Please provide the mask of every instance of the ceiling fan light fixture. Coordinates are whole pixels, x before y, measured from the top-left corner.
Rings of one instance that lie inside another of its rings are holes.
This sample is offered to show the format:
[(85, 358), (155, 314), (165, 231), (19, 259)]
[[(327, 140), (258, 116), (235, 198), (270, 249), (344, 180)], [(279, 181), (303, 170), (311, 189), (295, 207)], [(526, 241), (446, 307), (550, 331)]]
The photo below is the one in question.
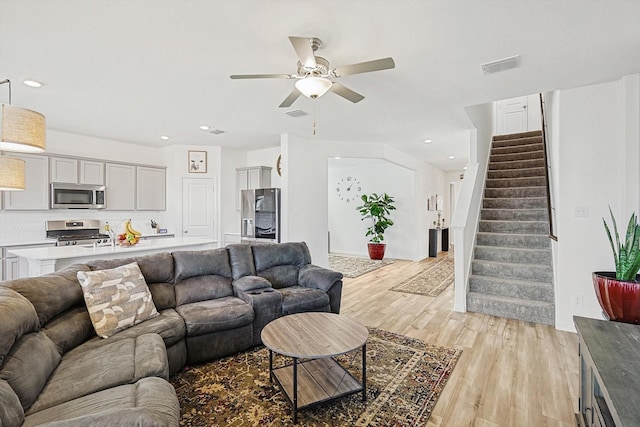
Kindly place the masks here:
[(315, 77), (311, 76), (313, 77), (308, 77), (298, 80), (295, 84), (296, 89), (302, 93), (305, 96), (311, 99), (315, 99), (325, 94), (331, 87), (333, 83), (329, 80), (323, 77)]

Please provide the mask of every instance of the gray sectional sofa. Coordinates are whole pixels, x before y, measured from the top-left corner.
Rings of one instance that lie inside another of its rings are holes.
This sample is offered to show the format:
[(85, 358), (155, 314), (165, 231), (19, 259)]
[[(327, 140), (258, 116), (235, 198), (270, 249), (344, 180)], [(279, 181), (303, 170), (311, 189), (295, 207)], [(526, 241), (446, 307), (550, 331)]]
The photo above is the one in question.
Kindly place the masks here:
[[(0, 282), (0, 426), (178, 426), (180, 411), (176, 395), (167, 378), (186, 364), (197, 364), (247, 349), (260, 343), (260, 332), (268, 322), (283, 315), (309, 311), (339, 312), (342, 286), (342, 274), (312, 265), (309, 250), (304, 242), (266, 245), (231, 245), (225, 248), (201, 251), (184, 251), (74, 265), (62, 271), (40, 277)], [(137, 262), (159, 314), (105, 339), (97, 336), (87, 310), (77, 272), (107, 271), (133, 262)]]

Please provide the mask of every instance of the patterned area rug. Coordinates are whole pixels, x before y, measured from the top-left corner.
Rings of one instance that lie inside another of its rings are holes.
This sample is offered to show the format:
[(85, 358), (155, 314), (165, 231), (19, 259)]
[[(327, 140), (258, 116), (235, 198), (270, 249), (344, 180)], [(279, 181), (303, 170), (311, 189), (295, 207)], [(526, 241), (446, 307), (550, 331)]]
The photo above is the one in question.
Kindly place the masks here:
[[(298, 415), (298, 424), (306, 427), (317, 426), (425, 426), (432, 410), (460, 356), (461, 350), (431, 345), (419, 340), (376, 329), (371, 329), (367, 345), (367, 402), (362, 402), (361, 394), (352, 395), (341, 399), (302, 410)], [(291, 409), (277, 385), (270, 383), (268, 371), (268, 350), (262, 346), (241, 354), (194, 367), (187, 367), (172, 377), (171, 381), (176, 390), (181, 406), (181, 426), (215, 427), (220, 426), (293, 426)], [(351, 354), (341, 356), (337, 359), (357, 378), (361, 378), (361, 351), (356, 351)], [(274, 356), (274, 366), (282, 366), (284, 358)]]
[(378, 260), (372, 260), (367, 258), (329, 254), (329, 269), (340, 272), (347, 278), (354, 278), (366, 273), (370, 272), (389, 264), (393, 263), (393, 260), (388, 259)]
[(454, 258), (447, 256), (446, 258), (436, 261), (436, 263), (431, 265), (425, 270), (417, 274), (391, 289), (393, 291), (423, 295), (435, 297), (454, 282)]

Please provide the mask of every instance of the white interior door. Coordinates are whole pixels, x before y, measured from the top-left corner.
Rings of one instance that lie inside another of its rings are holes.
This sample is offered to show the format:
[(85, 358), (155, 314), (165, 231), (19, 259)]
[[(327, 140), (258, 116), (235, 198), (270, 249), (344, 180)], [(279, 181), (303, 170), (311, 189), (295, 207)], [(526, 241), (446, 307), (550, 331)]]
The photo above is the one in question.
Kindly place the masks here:
[(508, 134), (524, 132), (528, 131), (528, 97), (524, 96), (505, 100), (497, 102), (497, 134)]
[(182, 193), (183, 197), (182, 210), (182, 228), (183, 236), (188, 237), (199, 237), (214, 238), (215, 190), (214, 180), (210, 178), (184, 178), (182, 182)]

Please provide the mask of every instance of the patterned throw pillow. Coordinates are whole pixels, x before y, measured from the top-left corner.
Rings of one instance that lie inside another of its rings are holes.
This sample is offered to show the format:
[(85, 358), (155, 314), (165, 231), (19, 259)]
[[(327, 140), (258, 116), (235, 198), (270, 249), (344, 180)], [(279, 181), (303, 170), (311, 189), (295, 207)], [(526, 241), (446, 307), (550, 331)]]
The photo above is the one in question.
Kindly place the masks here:
[(96, 333), (103, 338), (107, 338), (122, 330), (158, 315), (150, 292), (143, 276), (137, 263), (133, 262), (110, 270), (101, 270), (88, 272), (84, 271), (78, 271), (77, 276), (83, 291), (86, 305)]

